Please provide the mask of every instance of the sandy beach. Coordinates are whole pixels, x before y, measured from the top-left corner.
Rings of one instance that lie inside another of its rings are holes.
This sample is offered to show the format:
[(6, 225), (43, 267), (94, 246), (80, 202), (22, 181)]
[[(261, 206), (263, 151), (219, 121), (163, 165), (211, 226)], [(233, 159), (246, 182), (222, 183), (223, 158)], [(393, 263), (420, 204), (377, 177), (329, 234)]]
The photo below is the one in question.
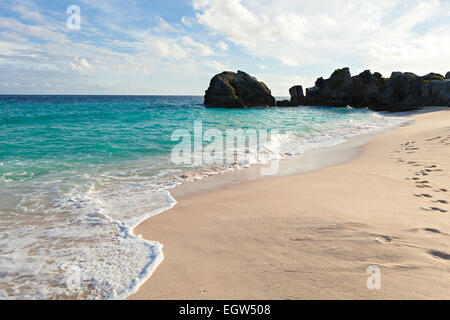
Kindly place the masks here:
[[(164, 260), (147, 282), (129, 299), (431, 299), (450, 299), (450, 110), (408, 115), (415, 120), (413, 124), (400, 127), (377, 136), (362, 147), (358, 155), (349, 161), (310, 172), (244, 182), (178, 198), (178, 204), (170, 210), (141, 223), (134, 231), (147, 239), (161, 242), (164, 246)], [(381, 290), (369, 290), (366, 285), (367, 277), (366, 268), (374, 264), (381, 267)]]

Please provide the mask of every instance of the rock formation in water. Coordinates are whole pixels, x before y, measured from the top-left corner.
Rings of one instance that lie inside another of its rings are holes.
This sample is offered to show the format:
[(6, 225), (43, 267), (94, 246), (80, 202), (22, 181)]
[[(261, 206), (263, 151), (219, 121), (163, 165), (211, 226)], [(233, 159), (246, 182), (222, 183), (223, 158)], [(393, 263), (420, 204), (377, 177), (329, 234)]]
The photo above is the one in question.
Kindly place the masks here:
[(290, 88), (289, 91), (291, 98), (290, 102), (293, 103), (300, 103), (303, 101), (304, 97), (303, 89), (301, 85), (297, 85)]
[(372, 73), (367, 70), (355, 76), (351, 76), (349, 68), (336, 69), (328, 79), (318, 78), (314, 87), (306, 89), (306, 95), (304, 95), (302, 86), (298, 85), (289, 89), (291, 99), (276, 102), (266, 85), (242, 71), (235, 72), (223, 72), (214, 76), (204, 97), (205, 105), (212, 107), (229, 107), (234, 108), (266, 106), (293, 106), (306, 105), (346, 107), (367, 107), (373, 110), (382, 111), (402, 111), (411, 110), (425, 106), (450, 106), (450, 71), (445, 76), (435, 73), (430, 73), (424, 76), (420, 76), (409, 72), (393, 72), (389, 78), (385, 78), (378, 72)]
[(231, 72), (223, 72), (214, 76), (211, 80), (209, 87), (206, 92), (204, 98), (204, 105), (211, 107), (220, 107), (237, 108), (254, 107), (275, 106), (275, 99), (266, 85), (255, 78), (242, 71), (238, 71), (237, 73)]
[[(450, 106), (450, 81), (445, 79), (441, 74), (431, 73), (421, 77), (409, 72), (393, 72), (390, 78), (383, 78), (381, 74), (376, 72), (372, 74), (368, 69), (358, 75), (352, 77), (348, 68), (336, 69), (332, 74), (329, 79), (320, 78), (315, 82), (315, 86), (306, 90), (306, 95), (303, 100), (303, 105), (307, 105), (367, 107), (374, 110), (395, 111), (402, 111), (409, 110), (424, 106)], [(291, 101), (293, 97), (291, 94)]]
[(291, 98), (290, 100), (286, 100), (278, 101), (276, 102), (276, 106), (284, 107), (285, 106), (298, 106), (302, 104), (303, 102), (304, 96), (303, 89), (301, 85), (297, 85), (290, 88), (289, 91)]

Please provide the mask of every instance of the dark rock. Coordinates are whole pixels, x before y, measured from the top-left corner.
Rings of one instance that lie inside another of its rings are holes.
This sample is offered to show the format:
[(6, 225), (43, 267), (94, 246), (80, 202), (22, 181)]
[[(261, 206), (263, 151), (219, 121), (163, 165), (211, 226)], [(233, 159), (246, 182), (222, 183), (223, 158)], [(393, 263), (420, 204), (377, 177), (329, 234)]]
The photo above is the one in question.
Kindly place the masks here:
[(350, 91), (346, 93), (348, 98), (347, 104), (356, 107), (369, 107), (377, 105), (379, 100), (380, 94), (381, 96), (385, 89), (385, 81), (382, 77), (380, 73), (371, 74), (370, 70), (367, 70), (354, 77), (353, 76), (351, 80)]
[(306, 95), (305, 99), (306, 104), (315, 105), (345, 106), (350, 102), (350, 95), (352, 84), (351, 80), (352, 78), (348, 67), (342, 69), (338, 69), (333, 72), (329, 79), (318, 78), (315, 83), (315, 87), (306, 90)]
[(400, 111), (412, 110), (422, 106), (448, 106), (450, 103), (450, 81), (444, 79), (442, 75), (435, 73), (431, 73), (421, 77), (409, 72), (393, 72), (390, 78), (383, 78), (381, 74), (377, 72), (373, 74), (368, 70), (352, 77), (348, 68), (336, 69), (332, 74), (329, 79), (318, 78), (314, 87), (306, 89), (306, 95), (303, 100), (304, 105), (336, 106), (341, 107), (349, 105), (353, 107), (368, 107), (375, 110)]
[(446, 79), (450, 79), (450, 71), (446, 73), (445, 78)]
[(282, 100), (280, 101), (276, 101), (276, 106), (281, 107), (288, 107), (296, 106), (300, 105), (296, 103), (289, 100)]
[(317, 79), (315, 83), (315, 87), (321, 88), (323, 85), (323, 83), (326, 81), (321, 77)]
[(429, 81), (424, 81), (421, 87), (421, 94), (424, 106), (446, 106), (450, 107), (450, 80), (433, 80)]
[(420, 77), (412, 73), (393, 72), (390, 78), (387, 82), (385, 91), (380, 102), (385, 105), (389, 105), (416, 106), (421, 106), (421, 84), (422, 82)]
[(293, 104), (297, 104), (298, 105), (302, 103), (304, 98), (304, 96), (303, 89), (301, 85), (297, 85), (290, 88), (289, 91), (291, 98), (290, 102)]
[(223, 72), (214, 76), (211, 80), (208, 90), (206, 92), (204, 99), (204, 105), (211, 107), (226, 107), (235, 108), (265, 106), (275, 106), (275, 100), (270, 91), (264, 83), (259, 81), (255, 78), (242, 71), (238, 71), (237, 73), (231, 72)]
[(369, 107), (370, 110), (377, 111), (382, 112), (380, 111), (387, 112), (405, 112), (419, 110), (422, 108), (420, 107), (411, 106), (395, 105), (379, 105), (375, 106)]

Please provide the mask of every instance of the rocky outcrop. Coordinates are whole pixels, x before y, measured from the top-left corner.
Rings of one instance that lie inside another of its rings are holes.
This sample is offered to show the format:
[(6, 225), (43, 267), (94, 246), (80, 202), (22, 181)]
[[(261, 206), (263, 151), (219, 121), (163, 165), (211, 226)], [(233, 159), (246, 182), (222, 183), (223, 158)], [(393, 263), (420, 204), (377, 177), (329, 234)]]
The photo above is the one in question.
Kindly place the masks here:
[[(315, 83), (314, 87), (306, 89), (306, 95), (302, 100), (302, 104), (307, 105), (338, 106), (367, 107), (375, 110), (398, 111), (402, 111), (409, 110), (424, 106), (450, 106), (450, 81), (445, 79), (441, 74), (431, 73), (421, 77), (409, 72), (393, 72), (390, 78), (383, 78), (381, 74), (376, 72), (373, 74), (368, 70), (352, 77), (348, 68), (336, 69), (332, 74), (329, 79), (318, 78)], [(291, 101), (298, 96), (291, 94)]]
[(302, 104), (303, 104), (304, 96), (303, 89), (301, 85), (297, 85), (290, 88), (289, 91), (291, 98), (290, 100), (286, 100), (278, 101), (276, 102), (276, 106), (282, 107), (291, 106), (298, 106)]
[(289, 100), (279, 100), (281, 101), (276, 101), (276, 106), (279, 107), (288, 107), (297, 106), (300, 104), (293, 103)]
[(242, 71), (238, 71), (237, 73), (231, 72), (223, 72), (214, 76), (211, 80), (209, 87), (206, 92), (204, 98), (204, 104), (209, 107), (220, 107), (239, 108), (252, 107), (275, 106), (275, 100), (267, 86), (262, 82)]
[(289, 91), (291, 98), (290, 102), (294, 104), (299, 104), (303, 103), (304, 97), (303, 89), (301, 85), (297, 85), (290, 88)]
[(318, 78), (314, 87), (306, 90), (306, 96), (304, 100), (306, 104), (312, 105), (351, 106), (360, 107), (373, 105), (377, 104), (380, 92), (384, 86), (385, 81), (379, 73), (372, 74), (367, 70), (356, 76), (352, 77), (348, 68), (344, 68), (335, 70), (329, 79)]
[(450, 71), (445, 76), (435, 73), (430, 73), (424, 76), (420, 76), (409, 72), (393, 72), (389, 78), (383, 78), (379, 72), (372, 73), (367, 70), (355, 76), (351, 76), (349, 68), (342, 68), (334, 71), (328, 79), (318, 78), (314, 87), (306, 89), (306, 95), (304, 95), (302, 86), (294, 86), (289, 89), (291, 99), (276, 102), (266, 85), (242, 71), (235, 72), (223, 72), (213, 77), (204, 98), (205, 105), (211, 107), (228, 107), (233, 108), (273, 106), (297, 106), (302, 105), (367, 107), (374, 110), (383, 111), (406, 111), (425, 106), (450, 106)]
[(421, 87), (421, 96), (424, 102), (424, 105), (429, 106), (446, 106), (450, 107), (450, 80), (443, 80), (445, 81), (437, 80), (431, 80), (429, 81), (424, 81)]

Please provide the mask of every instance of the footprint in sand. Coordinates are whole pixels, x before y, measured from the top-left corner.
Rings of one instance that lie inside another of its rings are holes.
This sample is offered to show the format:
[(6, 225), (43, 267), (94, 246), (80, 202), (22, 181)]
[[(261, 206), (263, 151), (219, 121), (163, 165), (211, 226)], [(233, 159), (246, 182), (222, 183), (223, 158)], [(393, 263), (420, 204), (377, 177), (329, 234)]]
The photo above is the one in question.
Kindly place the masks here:
[(425, 141), (431, 141), (442, 138), (443, 137), (439, 136), (434, 138), (428, 139)]
[(423, 230), (427, 232), (435, 233), (440, 234), (442, 233), (437, 229), (433, 228), (424, 228)]
[(375, 238), (375, 241), (382, 243), (389, 243), (399, 238), (391, 236), (380, 234), (370, 234), (368, 235)]
[(421, 193), (423, 194), (414, 194), (415, 197), (420, 197), (430, 198), (434, 197), (432, 195)]
[(444, 204), (448, 204), (448, 201), (444, 200), (434, 200), (433, 202)]
[(449, 212), (447, 210), (436, 207), (424, 208), (426, 207), (420, 207), (421, 210), (428, 211), (437, 211), (443, 213)]
[(447, 260), (450, 260), (450, 254), (447, 254), (447, 253), (435, 250), (430, 250), (429, 252), (432, 256)]
[(427, 188), (433, 188), (431, 186), (424, 184), (419, 184), (415, 186), (418, 188), (422, 188), (420, 189)]
[(430, 209), (434, 211), (438, 211), (444, 213), (448, 212), (449, 211), (436, 207), (431, 207)]
[(425, 228), (413, 229), (408, 230), (406, 231), (415, 232), (422, 232), (434, 234), (439, 234), (444, 236), (448, 236), (448, 234), (441, 232), (439, 229), (435, 228), (427, 227), (423, 227)]

